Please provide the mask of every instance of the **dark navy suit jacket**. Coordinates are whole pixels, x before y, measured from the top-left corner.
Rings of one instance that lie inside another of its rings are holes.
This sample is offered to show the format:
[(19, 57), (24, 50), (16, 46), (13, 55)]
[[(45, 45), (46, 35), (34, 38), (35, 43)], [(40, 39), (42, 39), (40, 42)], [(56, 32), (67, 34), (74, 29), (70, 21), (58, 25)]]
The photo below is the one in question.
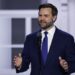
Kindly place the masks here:
[(56, 29), (52, 42), (49, 53), (48, 54), (47, 59), (45, 64), (43, 64), (41, 56), (41, 36), (40, 31), (38, 32), (36, 32), (27, 36), (24, 44), (24, 48), (22, 54), (23, 60), (21, 69), (19, 70), (16, 69), (17, 72), (21, 72), (26, 71), (29, 67), (30, 62), (31, 64), (31, 75), (64, 75), (66, 74), (65, 72), (61, 67), (59, 63), (59, 56), (60, 56), (66, 60), (69, 64), (69, 70), (67, 74), (71, 73), (74, 72), (75, 72), (75, 47), (74, 40), (72, 36), (62, 31), (57, 28)]

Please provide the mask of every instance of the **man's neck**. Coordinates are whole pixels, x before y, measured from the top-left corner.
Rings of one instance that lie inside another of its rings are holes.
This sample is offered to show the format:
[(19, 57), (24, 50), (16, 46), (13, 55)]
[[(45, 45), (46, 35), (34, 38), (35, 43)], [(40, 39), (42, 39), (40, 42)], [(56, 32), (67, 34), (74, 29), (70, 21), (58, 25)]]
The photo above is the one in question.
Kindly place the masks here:
[(53, 28), (54, 26), (55, 25), (51, 25), (49, 28), (45, 29), (42, 30), (47, 31)]

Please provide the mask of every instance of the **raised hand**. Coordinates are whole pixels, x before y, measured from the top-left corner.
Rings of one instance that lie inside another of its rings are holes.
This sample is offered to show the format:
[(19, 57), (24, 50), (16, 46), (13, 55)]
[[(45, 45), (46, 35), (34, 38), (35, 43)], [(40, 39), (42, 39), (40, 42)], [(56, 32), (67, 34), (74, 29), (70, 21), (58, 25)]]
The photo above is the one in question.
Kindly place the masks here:
[(20, 68), (22, 64), (22, 60), (21, 53), (19, 53), (17, 57), (16, 55), (13, 60), (14, 64), (15, 67)]
[(68, 71), (68, 63), (64, 58), (63, 60), (61, 56), (59, 56), (59, 62), (61, 67), (66, 71)]

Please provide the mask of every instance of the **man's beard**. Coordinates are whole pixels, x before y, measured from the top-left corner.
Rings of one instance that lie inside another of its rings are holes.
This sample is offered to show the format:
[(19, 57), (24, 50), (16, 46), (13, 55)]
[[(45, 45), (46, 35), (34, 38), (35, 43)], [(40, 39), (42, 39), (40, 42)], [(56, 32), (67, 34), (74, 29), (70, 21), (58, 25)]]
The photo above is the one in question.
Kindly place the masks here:
[(41, 29), (45, 30), (52, 27), (53, 26), (53, 22), (49, 22), (51, 23), (47, 23), (43, 28), (40, 24), (39, 22), (39, 26), (41, 27)]

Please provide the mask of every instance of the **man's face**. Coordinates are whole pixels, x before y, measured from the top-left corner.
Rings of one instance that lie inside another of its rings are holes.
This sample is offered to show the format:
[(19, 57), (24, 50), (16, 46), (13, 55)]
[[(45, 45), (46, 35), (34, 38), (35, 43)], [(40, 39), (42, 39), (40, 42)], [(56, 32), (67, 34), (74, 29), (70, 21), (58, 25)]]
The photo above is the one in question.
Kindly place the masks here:
[(50, 28), (53, 24), (55, 19), (55, 16), (52, 15), (52, 9), (50, 8), (41, 8), (39, 12), (39, 17), (38, 18), (39, 24), (42, 29), (46, 29)]

